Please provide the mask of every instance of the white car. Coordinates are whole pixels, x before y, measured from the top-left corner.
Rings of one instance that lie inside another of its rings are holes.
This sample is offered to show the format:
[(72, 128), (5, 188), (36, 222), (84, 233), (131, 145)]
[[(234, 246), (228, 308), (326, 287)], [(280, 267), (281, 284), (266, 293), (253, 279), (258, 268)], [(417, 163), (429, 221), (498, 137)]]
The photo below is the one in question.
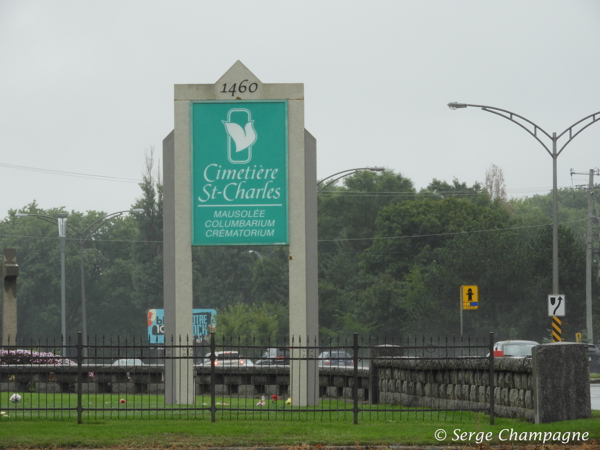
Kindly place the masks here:
[(117, 359), (113, 364), (113, 366), (141, 366), (146, 365), (139, 359)]
[[(251, 360), (240, 356), (238, 351), (219, 351), (215, 353), (215, 360), (214, 365), (217, 366), (228, 367), (233, 366), (246, 367), (250, 367), (254, 365)], [(210, 356), (210, 352), (205, 355), (204, 362), (200, 365), (205, 366), (211, 366)]]
[(540, 345), (537, 341), (515, 340), (508, 340), (506, 341), (500, 341), (495, 343), (493, 349), (494, 357), (517, 357), (515, 358), (531, 357), (533, 347)]

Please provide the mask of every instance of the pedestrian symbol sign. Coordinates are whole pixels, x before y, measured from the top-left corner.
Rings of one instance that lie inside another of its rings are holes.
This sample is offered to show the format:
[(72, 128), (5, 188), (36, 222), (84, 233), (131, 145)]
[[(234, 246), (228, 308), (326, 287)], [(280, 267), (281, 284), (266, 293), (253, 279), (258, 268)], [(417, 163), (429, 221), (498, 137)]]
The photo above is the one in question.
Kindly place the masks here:
[(461, 309), (466, 310), (475, 310), (479, 309), (480, 304), (479, 293), (479, 287), (475, 285), (465, 285), (460, 287), (460, 301)]
[(548, 316), (565, 317), (565, 306), (566, 300), (565, 295), (548, 295)]

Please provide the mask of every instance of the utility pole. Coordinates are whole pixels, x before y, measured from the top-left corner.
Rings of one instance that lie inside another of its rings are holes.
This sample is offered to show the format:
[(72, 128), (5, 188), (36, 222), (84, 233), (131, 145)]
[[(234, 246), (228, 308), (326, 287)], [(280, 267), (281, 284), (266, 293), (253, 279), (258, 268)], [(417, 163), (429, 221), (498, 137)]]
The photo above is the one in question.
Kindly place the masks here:
[[(594, 217), (594, 186), (593, 179), (594, 175), (600, 175), (600, 169), (590, 169), (589, 172), (588, 195), (588, 223), (586, 239), (586, 320), (587, 338), (591, 344), (594, 342), (593, 337), (592, 310), (592, 266), (593, 244), (592, 224)], [(571, 170), (571, 175), (575, 174), (584, 175), (584, 173), (577, 173)]]

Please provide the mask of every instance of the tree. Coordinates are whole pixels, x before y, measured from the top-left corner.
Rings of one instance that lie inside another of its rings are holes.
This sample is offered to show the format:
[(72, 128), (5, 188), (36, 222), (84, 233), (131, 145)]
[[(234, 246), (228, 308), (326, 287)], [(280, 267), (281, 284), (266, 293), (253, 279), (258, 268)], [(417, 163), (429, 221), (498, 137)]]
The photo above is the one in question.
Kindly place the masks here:
[[(163, 305), (163, 262), (162, 253), (163, 247), (162, 243), (163, 237), (163, 188), (160, 176), (160, 167), (155, 171), (154, 148), (145, 153), (145, 169), (142, 175), (144, 180), (139, 184), (143, 195), (131, 207), (143, 209), (143, 213), (134, 216), (138, 229), (137, 243), (133, 246), (133, 272), (132, 277), (134, 290), (131, 307), (136, 317), (141, 317), (147, 309), (156, 308)], [(134, 327), (134, 331), (146, 332), (143, 321), (139, 319), (139, 324)]]
[(276, 343), (278, 324), (277, 315), (274, 311), (273, 306), (265, 303), (259, 304), (248, 305), (241, 303), (236, 303), (220, 310), (217, 314), (216, 339), (217, 345), (222, 343), (235, 345), (239, 342), (242, 346), (246, 343), (252, 345), (269, 346), (268, 343)]
[(489, 195), (492, 200), (500, 202), (506, 202), (507, 200), (506, 187), (504, 178), (503, 171), (498, 165), (492, 164), (489, 169), (486, 170), (485, 177), (485, 188)]
[(474, 203), (484, 205), (489, 203), (489, 197), (478, 182), (474, 183), (470, 188), (465, 181), (461, 183), (458, 179), (454, 178), (451, 184), (445, 181), (438, 180), (434, 178), (430, 184), (419, 192), (419, 197), (428, 197), (436, 199), (443, 199), (451, 197), (454, 197), (468, 200)]
[(401, 281), (411, 264), (418, 263), (433, 250), (443, 246), (458, 233), (486, 230), (493, 228), (503, 228), (508, 217), (507, 211), (491, 205), (481, 206), (468, 199), (449, 197), (442, 200), (425, 197), (414, 201), (390, 206), (381, 210), (376, 222), (378, 230), (373, 246), (364, 252), (362, 258), (365, 272), (374, 275), (386, 273)]

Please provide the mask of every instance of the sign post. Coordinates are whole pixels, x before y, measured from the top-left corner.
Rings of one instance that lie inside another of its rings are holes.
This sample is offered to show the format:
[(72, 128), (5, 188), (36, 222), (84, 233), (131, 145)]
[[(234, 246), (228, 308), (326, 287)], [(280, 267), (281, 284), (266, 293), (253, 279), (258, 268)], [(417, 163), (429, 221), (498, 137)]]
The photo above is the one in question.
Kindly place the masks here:
[[(318, 347), (308, 348), (308, 343), (318, 343), (318, 290), (316, 182), (316, 141), (304, 128), (304, 84), (264, 84), (238, 60), (215, 84), (189, 85), (175, 85), (175, 129), (163, 140), (164, 182), (164, 285), (165, 339), (191, 336), (192, 286), (191, 245), (289, 245), (289, 298), (290, 336), (294, 338), (292, 352), (290, 395), (295, 406), (318, 405), (318, 369), (314, 353)], [(181, 359), (166, 359), (165, 403), (195, 403), (192, 366), (183, 364)]]

